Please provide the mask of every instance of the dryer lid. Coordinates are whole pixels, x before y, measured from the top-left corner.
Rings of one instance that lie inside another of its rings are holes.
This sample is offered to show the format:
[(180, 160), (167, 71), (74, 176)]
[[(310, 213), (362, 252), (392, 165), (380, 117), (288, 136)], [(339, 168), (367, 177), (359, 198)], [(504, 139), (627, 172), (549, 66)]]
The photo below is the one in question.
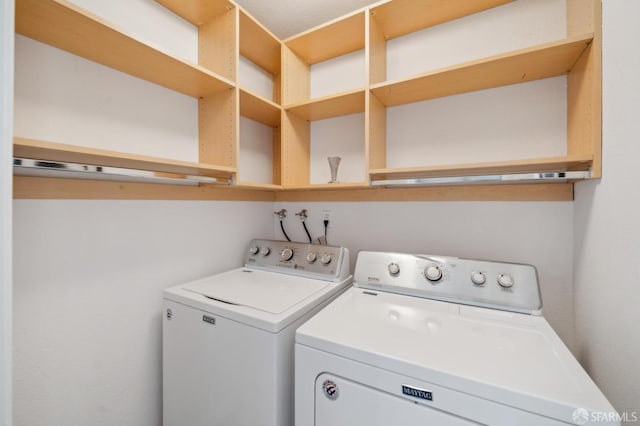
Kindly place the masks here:
[(584, 408), (592, 411), (613, 412), (612, 407), (557, 336), (543, 317), (463, 305), (389, 293), (371, 291), (353, 287), (296, 330), (296, 343), (377, 367), (512, 406), (570, 422), (573, 409)]
[(329, 286), (330, 282), (246, 268), (242, 268), (194, 282), (183, 287), (185, 290), (200, 294), (210, 299), (229, 304), (243, 306), (273, 314), (280, 314)]

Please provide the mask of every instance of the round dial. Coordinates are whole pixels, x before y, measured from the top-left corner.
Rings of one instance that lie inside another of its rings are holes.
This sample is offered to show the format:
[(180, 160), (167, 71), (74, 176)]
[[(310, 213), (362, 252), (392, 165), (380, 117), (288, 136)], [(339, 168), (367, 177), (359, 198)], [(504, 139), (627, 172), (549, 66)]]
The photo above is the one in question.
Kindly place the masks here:
[(249, 251), (251, 255), (255, 255), (259, 252), (259, 248), (257, 246), (254, 246), (250, 247)]
[(327, 253), (326, 253), (322, 255), (320, 260), (322, 261), (320, 262), (326, 265), (329, 264), (332, 260), (332, 258), (331, 254)]
[(268, 256), (270, 254), (271, 250), (269, 247), (264, 247), (260, 249), (260, 254), (263, 256)]
[(398, 264), (394, 262), (388, 265), (388, 270), (391, 275), (395, 275), (399, 274), (400, 270), (400, 268)]
[(290, 248), (285, 248), (281, 253), (281, 259), (285, 261), (288, 261), (292, 259), (294, 254), (293, 250)]
[(513, 286), (514, 284), (514, 280), (511, 274), (504, 273), (500, 273), (497, 278), (498, 284), (504, 288), (509, 288)]
[(310, 263), (314, 263), (317, 259), (317, 253), (313, 252), (309, 252), (306, 257), (307, 262)]
[(442, 269), (438, 266), (433, 265), (426, 268), (425, 267), (424, 274), (425, 276), (429, 281), (434, 282), (439, 281), (442, 277), (443, 276)]
[(486, 277), (484, 273), (479, 271), (473, 271), (471, 275), (471, 281), (476, 285), (481, 285), (485, 284), (486, 280)]

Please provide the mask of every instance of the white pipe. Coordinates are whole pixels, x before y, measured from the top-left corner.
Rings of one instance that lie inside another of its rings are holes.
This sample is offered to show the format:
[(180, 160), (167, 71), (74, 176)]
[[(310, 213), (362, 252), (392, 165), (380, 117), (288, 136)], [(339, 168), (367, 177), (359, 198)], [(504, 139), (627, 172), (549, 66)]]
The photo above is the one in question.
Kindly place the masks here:
[(13, 132), (13, 81), (14, 59), (14, 0), (0, 0), (0, 136), (0, 312), (0, 426), (11, 426), (12, 422), (12, 169), (11, 165), (13, 146), (12, 142)]

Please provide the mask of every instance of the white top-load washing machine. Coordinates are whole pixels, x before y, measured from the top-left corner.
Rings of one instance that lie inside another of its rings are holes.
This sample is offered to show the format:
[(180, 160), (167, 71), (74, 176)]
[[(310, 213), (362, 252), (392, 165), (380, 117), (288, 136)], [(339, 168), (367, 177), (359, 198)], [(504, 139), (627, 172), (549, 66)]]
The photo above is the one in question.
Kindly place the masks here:
[(357, 259), (353, 286), (297, 330), (296, 337), (296, 426), (468, 425), (475, 424), (515, 426), (550, 425), (619, 424), (617, 413), (541, 315), (541, 301), (535, 267), (527, 265), (492, 262), (437, 256), (371, 252), (360, 252)]
[(266, 240), (252, 240), (243, 267), (164, 290), (163, 308), (163, 426), (293, 426), (294, 359), (293, 354), (295, 329), (347, 288), (351, 282), (348, 250), (344, 248)]

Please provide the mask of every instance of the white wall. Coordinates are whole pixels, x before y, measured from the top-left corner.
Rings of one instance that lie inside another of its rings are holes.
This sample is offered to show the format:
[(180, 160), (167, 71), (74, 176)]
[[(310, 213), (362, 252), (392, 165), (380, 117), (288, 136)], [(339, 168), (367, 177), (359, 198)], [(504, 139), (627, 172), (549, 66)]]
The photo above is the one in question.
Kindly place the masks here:
[(10, 426), (12, 422), (12, 270), (12, 170), (10, 166), (12, 157), (13, 92), (14, 12), (14, 0), (0, 0), (0, 132), (0, 236), (0, 302), (0, 426)]
[[(544, 314), (561, 338), (571, 349), (573, 338), (572, 283), (572, 229), (573, 207), (571, 202), (382, 202), (346, 203), (277, 203), (276, 210), (287, 208), (289, 215), (285, 223), (288, 236), (297, 241), (306, 241), (306, 236), (298, 218), (293, 214), (304, 208), (308, 209), (310, 216), (307, 223), (313, 238), (323, 234), (322, 210), (330, 210), (332, 217), (328, 233), (329, 244), (348, 246), (351, 252), (353, 265), (357, 251), (361, 249), (447, 255), (534, 264), (538, 269), (544, 305)], [(274, 232), (277, 238), (283, 239), (278, 222), (274, 220)]]
[(638, 78), (640, 55), (638, 49), (632, 48), (634, 41), (640, 40), (640, 2), (633, 0), (603, 0), (603, 177), (601, 181), (577, 184), (575, 195), (575, 301), (577, 354), (585, 367), (619, 412), (640, 413), (640, 323), (639, 319), (640, 299), (640, 224), (638, 220), (640, 208), (638, 185), (640, 174), (636, 159), (640, 157), (640, 123), (637, 116), (640, 106), (640, 84)]
[(15, 424), (32, 426), (143, 425), (161, 425), (161, 311), (162, 289), (185, 281), (239, 266), (250, 238), (272, 237), (271, 222), (273, 216), (271, 203), (241, 202), (16, 200), (14, 204), (15, 337)]

